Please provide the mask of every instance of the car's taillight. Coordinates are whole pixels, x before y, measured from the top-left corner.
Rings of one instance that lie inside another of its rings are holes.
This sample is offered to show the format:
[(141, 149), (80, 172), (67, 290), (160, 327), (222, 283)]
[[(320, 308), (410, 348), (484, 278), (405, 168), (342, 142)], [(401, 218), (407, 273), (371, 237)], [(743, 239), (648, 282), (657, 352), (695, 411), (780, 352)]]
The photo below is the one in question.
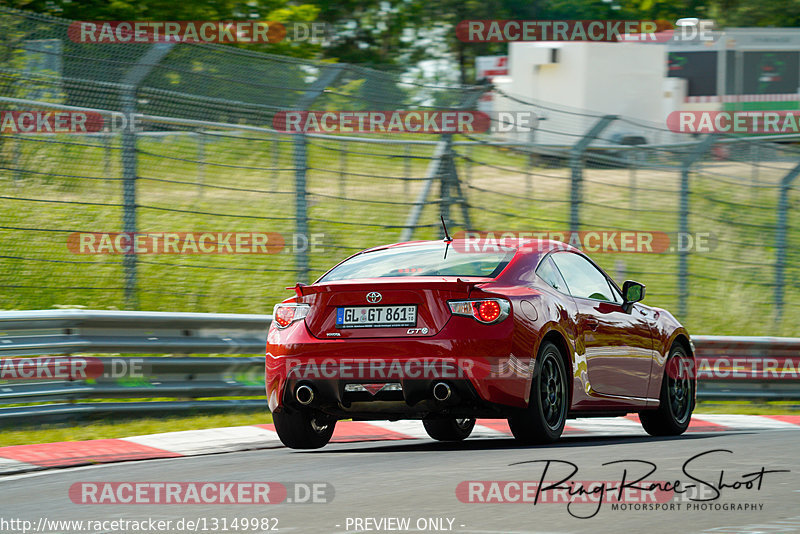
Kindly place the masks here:
[(310, 309), (310, 306), (306, 304), (278, 304), (274, 307), (273, 318), (273, 324), (279, 328), (285, 328), (294, 322), (304, 318), (308, 313)]
[(501, 299), (475, 299), (477, 300), (448, 301), (452, 314), (457, 315), (470, 316), (482, 323), (488, 324), (501, 322), (509, 315), (510, 305), (508, 301)]
[(489, 323), (493, 322), (499, 318), (501, 314), (501, 306), (495, 301), (482, 301), (477, 307), (477, 313), (479, 320)]

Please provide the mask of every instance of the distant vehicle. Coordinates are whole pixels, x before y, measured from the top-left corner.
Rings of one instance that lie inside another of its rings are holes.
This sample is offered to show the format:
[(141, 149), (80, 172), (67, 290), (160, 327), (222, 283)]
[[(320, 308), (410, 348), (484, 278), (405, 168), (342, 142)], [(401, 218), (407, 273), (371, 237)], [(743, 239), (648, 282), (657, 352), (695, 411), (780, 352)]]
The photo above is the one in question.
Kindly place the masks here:
[(372, 420), (421, 419), (428, 434), (436, 440), (462, 440), (469, 436), (477, 418), (508, 419), (514, 438), (525, 444), (553, 442), (560, 437), (568, 418), (638, 414), (646, 431), (653, 435), (679, 435), (687, 429), (695, 405), (696, 383), (692, 373), (693, 349), (687, 330), (667, 311), (642, 304), (646, 286), (627, 280), (621, 288), (583, 252), (563, 243), (541, 240), (518, 240), (490, 250), (470, 251), (470, 242), (451, 240), (400, 243), (364, 250), (342, 261), (311, 285), (297, 285), (296, 295), (275, 306), (266, 349), (266, 393), (278, 435), (284, 444), (293, 448), (319, 448), (328, 443), (339, 419)]

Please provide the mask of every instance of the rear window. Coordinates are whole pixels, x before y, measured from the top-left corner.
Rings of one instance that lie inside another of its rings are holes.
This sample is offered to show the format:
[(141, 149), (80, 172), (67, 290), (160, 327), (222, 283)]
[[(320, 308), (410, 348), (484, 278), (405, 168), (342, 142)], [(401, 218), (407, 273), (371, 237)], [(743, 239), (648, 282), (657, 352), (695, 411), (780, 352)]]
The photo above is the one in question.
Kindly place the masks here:
[(364, 278), (421, 276), (495, 277), (503, 270), (513, 256), (515, 250), (491, 253), (477, 252), (468, 253), (454, 250), (452, 244), (448, 247), (445, 242), (420, 245), (415, 245), (384, 249), (361, 254), (347, 260), (333, 269), (318, 281), (325, 282)]

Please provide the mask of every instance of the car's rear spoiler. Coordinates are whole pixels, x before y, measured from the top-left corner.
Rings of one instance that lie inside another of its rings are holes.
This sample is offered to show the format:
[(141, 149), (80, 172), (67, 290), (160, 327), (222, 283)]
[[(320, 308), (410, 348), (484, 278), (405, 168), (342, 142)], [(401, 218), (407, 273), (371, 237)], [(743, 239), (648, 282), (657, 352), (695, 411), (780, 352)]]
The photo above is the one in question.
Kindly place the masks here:
[(439, 277), (396, 277), (398, 278), (367, 279), (308, 285), (300, 283), (285, 289), (293, 289), (300, 297), (313, 294), (344, 289), (357, 291), (361, 290), (370, 291), (382, 289), (392, 289), (411, 288), (430, 289), (461, 292), (469, 295), (475, 287), (491, 281), (491, 279), (467, 280), (460, 278), (450, 280)]

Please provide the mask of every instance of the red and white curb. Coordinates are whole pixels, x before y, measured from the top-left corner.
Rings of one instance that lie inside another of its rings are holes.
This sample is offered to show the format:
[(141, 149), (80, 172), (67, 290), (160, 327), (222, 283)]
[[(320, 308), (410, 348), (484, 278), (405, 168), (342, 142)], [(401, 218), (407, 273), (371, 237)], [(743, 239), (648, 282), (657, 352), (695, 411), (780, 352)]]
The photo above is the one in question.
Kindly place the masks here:
[[(172, 432), (115, 439), (23, 445), (0, 447), (0, 475), (52, 468), (148, 459), (184, 457), (216, 453), (275, 448), (282, 447), (272, 424)], [(800, 415), (777, 415), (767, 416), (703, 414), (693, 416), (688, 432), (704, 433), (708, 432), (800, 430)], [(429, 439), (420, 421), (372, 422), (343, 421), (337, 424), (332, 442), (354, 442)], [(625, 417), (607, 418), (592, 418), (569, 420), (564, 433), (564, 437), (626, 437), (646, 434), (635, 415)], [(505, 420), (480, 419), (470, 438), (507, 438), (512, 435)]]

